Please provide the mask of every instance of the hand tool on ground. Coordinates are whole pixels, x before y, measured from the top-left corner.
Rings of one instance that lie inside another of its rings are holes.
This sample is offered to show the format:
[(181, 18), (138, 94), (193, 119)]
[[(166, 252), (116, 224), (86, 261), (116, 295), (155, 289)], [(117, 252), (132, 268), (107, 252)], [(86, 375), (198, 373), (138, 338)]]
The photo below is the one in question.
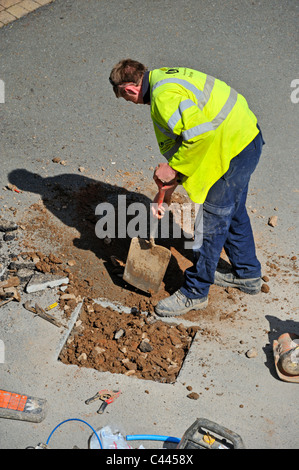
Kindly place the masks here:
[(35, 422), (37, 423), (42, 421), (45, 417), (47, 409), (47, 403), (45, 399), (38, 398), (22, 394), (4, 390), (0, 390), (0, 418), (5, 418), (12, 419)]
[(45, 310), (36, 303), (35, 306), (35, 308), (30, 306), (29, 301), (26, 301), (24, 304), (24, 308), (29, 311), (37, 315), (51, 323), (58, 327), (64, 327), (65, 329), (65, 326), (60, 323), (56, 318), (46, 312), (45, 311)]
[(299, 383), (299, 336), (295, 334), (291, 333), (283, 333), (278, 339), (273, 341), (273, 349), (275, 365), (277, 373), (280, 379), (284, 381), (295, 383)]
[(239, 435), (223, 426), (204, 418), (199, 418), (187, 429), (179, 443), (177, 448), (188, 449), (245, 449), (242, 439)]
[[(165, 247), (159, 246), (155, 244), (154, 236), (158, 222), (158, 218), (155, 218), (151, 227), (150, 240), (146, 240), (136, 237), (132, 238), (124, 271), (123, 278), (125, 281), (143, 291), (156, 293), (159, 289), (171, 257), (171, 252)], [(169, 186), (165, 185), (161, 182), (156, 182), (159, 189), (157, 212), (162, 216), (161, 208), (164, 200), (165, 193)]]
[(105, 389), (98, 392), (92, 397), (86, 400), (84, 404), (89, 404), (97, 400), (102, 400), (103, 402), (97, 412), (98, 414), (102, 414), (108, 405), (109, 404), (110, 404), (119, 396), (121, 392), (120, 391), (110, 390)]

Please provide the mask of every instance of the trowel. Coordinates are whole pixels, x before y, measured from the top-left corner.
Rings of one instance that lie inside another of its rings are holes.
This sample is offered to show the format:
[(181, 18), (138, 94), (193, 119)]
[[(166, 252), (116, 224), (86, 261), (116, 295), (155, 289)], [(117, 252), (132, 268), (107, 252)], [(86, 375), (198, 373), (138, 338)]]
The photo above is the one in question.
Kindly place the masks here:
[(138, 237), (132, 238), (125, 267), (123, 278), (125, 281), (143, 291), (150, 293), (156, 293), (159, 289), (169, 263), (171, 256), (171, 252), (166, 248), (155, 244), (154, 236), (158, 223), (158, 219), (162, 217), (160, 207), (161, 209), (164, 199), (165, 193), (168, 188), (167, 186), (158, 185), (159, 188), (157, 212), (158, 216), (153, 218), (153, 224), (151, 224), (150, 236), (149, 240), (142, 239)]

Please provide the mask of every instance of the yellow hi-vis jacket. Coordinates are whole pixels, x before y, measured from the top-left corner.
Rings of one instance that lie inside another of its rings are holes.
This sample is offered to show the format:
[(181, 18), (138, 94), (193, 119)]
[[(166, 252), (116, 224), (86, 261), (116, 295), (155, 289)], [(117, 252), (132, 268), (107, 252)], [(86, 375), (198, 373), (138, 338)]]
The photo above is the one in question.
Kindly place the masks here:
[(150, 72), (149, 77), (151, 100), (151, 115), (161, 154), (168, 160), (169, 165), (183, 175), (182, 184), (192, 201), (201, 204), (205, 201), (208, 191), (215, 182), (222, 177), (229, 167), (230, 161), (242, 151), (258, 134), (257, 119), (250, 109), (245, 98), (221, 80), (192, 69), (179, 67), (157, 69)]

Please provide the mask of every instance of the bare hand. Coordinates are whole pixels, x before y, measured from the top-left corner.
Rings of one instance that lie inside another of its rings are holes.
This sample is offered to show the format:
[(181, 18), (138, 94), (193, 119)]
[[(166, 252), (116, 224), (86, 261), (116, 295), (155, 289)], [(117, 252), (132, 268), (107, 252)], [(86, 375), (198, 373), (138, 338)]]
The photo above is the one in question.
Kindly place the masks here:
[(177, 171), (172, 169), (169, 165), (168, 163), (160, 163), (155, 169), (154, 176), (154, 180), (158, 179), (159, 180), (163, 183), (169, 183), (173, 181), (175, 181), (177, 175)]

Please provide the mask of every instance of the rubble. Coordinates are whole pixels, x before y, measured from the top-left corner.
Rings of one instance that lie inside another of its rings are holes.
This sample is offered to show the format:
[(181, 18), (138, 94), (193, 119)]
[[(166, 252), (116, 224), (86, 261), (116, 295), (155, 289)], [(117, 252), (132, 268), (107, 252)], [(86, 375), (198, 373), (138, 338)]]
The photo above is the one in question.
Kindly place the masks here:
[(4, 266), (1, 262), (0, 264), (0, 280), (3, 280), (3, 277), (6, 271), (6, 266)]
[(31, 307), (29, 303), (29, 301), (28, 301), (24, 303), (24, 308), (29, 311), (37, 315), (54, 325), (58, 327), (65, 327), (57, 319), (45, 311), (39, 304), (35, 303), (35, 307)]
[(140, 351), (144, 352), (146, 352), (144, 353), (149, 352), (153, 350), (153, 345), (152, 347), (150, 343), (149, 342), (149, 341), (144, 340), (140, 343), (139, 347)]
[(256, 347), (255, 349), (254, 347), (250, 349), (246, 352), (246, 356), (249, 358), (254, 358), (258, 356), (258, 351), (257, 353)]
[(18, 229), (18, 225), (14, 222), (6, 220), (7, 219), (0, 218), (0, 231), (3, 232), (9, 232), (14, 231)]
[(34, 262), (29, 260), (24, 260), (21, 256), (11, 261), (9, 265), (9, 269), (12, 270), (31, 269), (32, 271), (35, 267), (35, 266)]
[(16, 238), (16, 234), (14, 233), (8, 232), (10, 233), (5, 233), (3, 239), (4, 241), (8, 242), (14, 240)]
[(266, 284), (262, 284), (261, 289), (262, 292), (265, 293), (269, 293), (270, 289), (270, 287)]
[(195, 400), (199, 399), (199, 394), (195, 392), (192, 392), (186, 396), (189, 398)]
[(0, 289), (2, 288), (6, 288), (15, 287), (19, 286), (20, 282), (19, 278), (16, 276), (12, 276), (14, 277), (11, 277), (6, 280), (0, 282)]
[(69, 283), (69, 279), (68, 277), (64, 277), (57, 275), (50, 274), (44, 273), (40, 273), (42, 274), (35, 274), (30, 280), (27, 285), (25, 289), (27, 293), (32, 293), (44, 290), (49, 287), (50, 288), (52, 288), (60, 286), (64, 284), (68, 284)]
[(268, 225), (272, 226), (270, 227), (275, 227), (277, 224), (278, 217), (276, 216), (271, 216), (268, 220)]

